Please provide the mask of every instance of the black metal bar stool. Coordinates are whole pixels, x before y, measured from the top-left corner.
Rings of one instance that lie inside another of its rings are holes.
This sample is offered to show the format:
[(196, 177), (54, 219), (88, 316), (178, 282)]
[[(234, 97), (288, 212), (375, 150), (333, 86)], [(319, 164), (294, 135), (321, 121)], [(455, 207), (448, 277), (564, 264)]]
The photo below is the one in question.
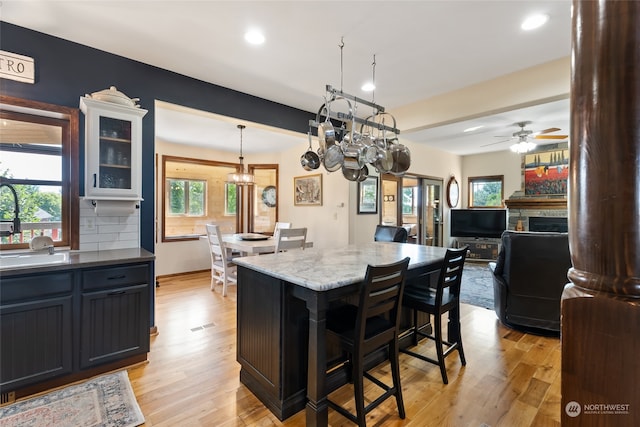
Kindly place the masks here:
[[(389, 397), (395, 396), (400, 418), (405, 419), (405, 414), (399, 372), (399, 348), (398, 341), (401, 306), (405, 277), (409, 262), (409, 257), (392, 264), (367, 267), (366, 276), (360, 287), (358, 306), (346, 305), (327, 312), (327, 335), (336, 335), (343, 351), (347, 353), (354, 385), (356, 416), (329, 399), (329, 406), (360, 426), (366, 426), (366, 414)], [(388, 347), (388, 358), (390, 362), (393, 384), (389, 386), (365, 371), (365, 357), (371, 353), (384, 347)], [(364, 407), (364, 377), (383, 389), (385, 392), (368, 405)]]
[[(463, 366), (466, 365), (460, 330), (460, 287), (463, 269), (468, 247), (457, 249), (448, 249), (440, 273), (436, 289), (432, 289), (425, 284), (419, 285), (408, 285), (405, 290), (402, 303), (404, 307), (413, 309), (413, 325), (412, 330), (414, 347), (418, 345), (419, 337), (425, 337), (435, 341), (437, 360), (407, 349), (400, 350), (412, 356), (439, 366), (444, 384), (448, 384), (445, 362), (444, 358), (457, 349)], [(419, 330), (417, 316), (419, 311), (433, 315), (434, 321), (433, 335), (427, 334)], [(449, 314), (448, 333), (448, 341), (443, 340), (442, 333), (442, 316), (445, 312)]]

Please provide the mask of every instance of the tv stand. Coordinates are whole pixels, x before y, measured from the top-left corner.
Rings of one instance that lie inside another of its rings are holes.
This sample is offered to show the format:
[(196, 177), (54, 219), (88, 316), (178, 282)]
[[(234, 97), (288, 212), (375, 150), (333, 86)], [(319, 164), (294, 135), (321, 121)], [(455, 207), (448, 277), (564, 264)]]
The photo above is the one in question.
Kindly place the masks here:
[(497, 259), (500, 248), (500, 238), (479, 238), (457, 237), (454, 242), (454, 246), (458, 248), (467, 245), (469, 246), (469, 252), (467, 256), (467, 260), (476, 261), (493, 261)]

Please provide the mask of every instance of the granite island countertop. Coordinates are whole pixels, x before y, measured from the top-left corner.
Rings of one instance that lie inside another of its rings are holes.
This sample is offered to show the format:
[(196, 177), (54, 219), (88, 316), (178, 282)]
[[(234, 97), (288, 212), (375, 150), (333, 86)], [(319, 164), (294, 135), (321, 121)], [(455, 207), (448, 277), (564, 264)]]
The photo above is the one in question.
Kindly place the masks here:
[(345, 246), (327, 249), (311, 248), (303, 250), (296, 250), (275, 254), (234, 258), (234, 262), (239, 265), (316, 291), (324, 291), (358, 282), (364, 279), (368, 264), (376, 265), (393, 263), (399, 261), (405, 257), (410, 257), (409, 269), (420, 267), (431, 263), (436, 259), (441, 260), (446, 252), (446, 248), (403, 243), (381, 242), (372, 242), (363, 244)]
[[(8, 277), (36, 273), (43, 273), (57, 271), (91, 267), (104, 266), (115, 264), (127, 264), (139, 262), (151, 261), (155, 259), (154, 254), (142, 248), (129, 248), (127, 249), (118, 249), (98, 251), (56, 251), (55, 254), (67, 254), (66, 259), (62, 262), (47, 264), (16, 266), (0, 269), (0, 277)], [(29, 252), (12, 253), (2, 254), (2, 257), (18, 255), (36, 255), (44, 257), (48, 255)]]

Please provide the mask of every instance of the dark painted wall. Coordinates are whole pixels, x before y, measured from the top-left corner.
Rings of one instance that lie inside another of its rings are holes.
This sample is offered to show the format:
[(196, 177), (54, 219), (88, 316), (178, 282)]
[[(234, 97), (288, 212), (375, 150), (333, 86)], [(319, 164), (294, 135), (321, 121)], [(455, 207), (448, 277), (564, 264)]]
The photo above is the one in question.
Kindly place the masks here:
[[(154, 99), (304, 133), (308, 132), (308, 121), (315, 118), (315, 114), (296, 109), (198, 80), (112, 54), (4, 22), (0, 22), (0, 50), (33, 57), (35, 61), (36, 84), (29, 84), (0, 79), (0, 94), (76, 108), (78, 108), (80, 96), (114, 86), (129, 96), (139, 98), (141, 107), (149, 111), (143, 120), (142, 173), (143, 201), (141, 205), (141, 246), (150, 251), (154, 251), (154, 139)], [(81, 119), (80, 139), (81, 175), (84, 174), (84, 125)], [(80, 176), (80, 194), (84, 194), (84, 178)]]

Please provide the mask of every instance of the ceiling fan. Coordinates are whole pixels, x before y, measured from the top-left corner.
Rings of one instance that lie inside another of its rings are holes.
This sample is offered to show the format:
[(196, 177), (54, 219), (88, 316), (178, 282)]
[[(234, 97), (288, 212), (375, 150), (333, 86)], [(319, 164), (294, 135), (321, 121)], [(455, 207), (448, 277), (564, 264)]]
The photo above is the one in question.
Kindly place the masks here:
[(534, 148), (536, 144), (530, 141), (529, 138), (535, 139), (546, 140), (566, 139), (569, 135), (546, 135), (550, 133), (559, 131), (562, 129), (554, 127), (535, 132), (524, 127), (531, 124), (531, 121), (524, 121), (513, 124), (521, 129), (512, 134), (512, 137), (502, 136), (495, 136), (499, 138), (509, 138), (504, 140), (482, 145), (484, 147), (507, 142), (517, 138), (519, 141), (511, 146), (511, 150), (518, 153), (527, 152)]

